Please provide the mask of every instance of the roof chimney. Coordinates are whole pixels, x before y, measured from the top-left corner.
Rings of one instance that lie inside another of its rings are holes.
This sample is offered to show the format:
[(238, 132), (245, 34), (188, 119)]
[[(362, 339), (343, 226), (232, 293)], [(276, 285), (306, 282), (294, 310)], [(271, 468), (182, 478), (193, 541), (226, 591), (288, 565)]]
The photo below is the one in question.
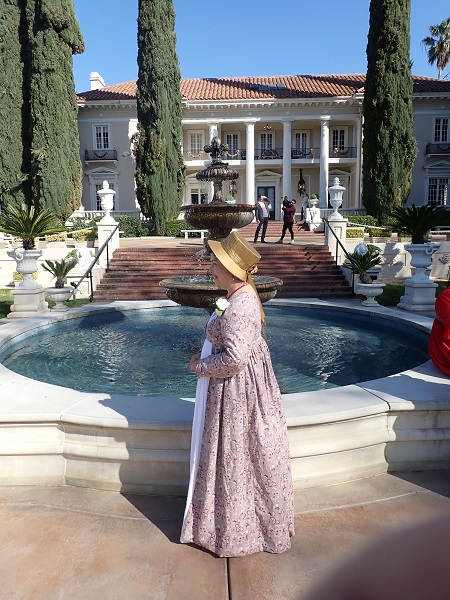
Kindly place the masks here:
[(97, 90), (106, 87), (106, 85), (103, 79), (99, 73), (97, 72), (91, 72), (89, 77), (90, 83), (90, 90)]

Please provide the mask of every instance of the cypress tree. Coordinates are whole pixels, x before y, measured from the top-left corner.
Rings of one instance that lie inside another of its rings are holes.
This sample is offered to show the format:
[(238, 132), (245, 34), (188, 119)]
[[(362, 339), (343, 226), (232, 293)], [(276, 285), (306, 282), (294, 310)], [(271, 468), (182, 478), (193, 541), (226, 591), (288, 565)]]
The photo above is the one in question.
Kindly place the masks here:
[(0, 0), (0, 201), (3, 207), (9, 204), (20, 204), (26, 200), (22, 190), (24, 179), (24, 173), (29, 173), (29, 153), (24, 150), (29, 147), (28, 127), (23, 128), (22, 114), (27, 112), (28, 99), (22, 82), (26, 77), (23, 54), (25, 50), (24, 37), (26, 30), (24, 26), (23, 2)]
[(84, 51), (83, 39), (76, 19), (72, 0), (28, 0), (28, 7), (30, 34), (31, 73), (30, 78), (30, 122), (32, 134), (31, 147), (31, 177), (32, 197), (37, 208), (48, 208), (62, 217), (67, 217), (79, 206), (82, 192), (82, 170), (79, 152), (79, 141), (77, 125), (77, 109), (72, 64), (72, 54)]
[(138, 64), (137, 101), (138, 126), (134, 144), (134, 150), (136, 161), (136, 191), (139, 204), (144, 215), (152, 219), (156, 233), (163, 235), (167, 219), (174, 218), (179, 212), (184, 184), (185, 167), (181, 151), (181, 111), (180, 70), (175, 48), (176, 40), (174, 31), (175, 15), (172, 0), (139, 0), (138, 29)]
[[(0, 0), (8, 19), (7, 37), (1, 40), (8, 53), (2, 55), (2, 88), (11, 100), (7, 103), (0, 102), (0, 123), (9, 130), (7, 136), (2, 135), (0, 155), (6, 155), (6, 174), (0, 182), (4, 191), (3, 204), (24, 202), (37, 208), (47, 208), (64, 218), (80, 205), (82, 176), (77, 125), (77, 109), (72, 66), (72, 54), (82, 52), (84, 48), (82, 36), (76, 19), (72, 0)], [(18, 147), (20, 151), (20, 165), (18, 159)], [(9, 142), (12, 150), (8, 151)]]
[(410, 0), (370, 0), (370, 19), (367, 49), (368, 62), (363, 105), (364, 123), (363, 160), (363, 202), (368, 214), (375, 216), (379, 223), (396, 207), (403, 206), (409, 194), (412, 178), (412, 169), (417, 153), (417, 143), (413, 134), (413, 117), (412, 94), (413, 88), (410, 57)]

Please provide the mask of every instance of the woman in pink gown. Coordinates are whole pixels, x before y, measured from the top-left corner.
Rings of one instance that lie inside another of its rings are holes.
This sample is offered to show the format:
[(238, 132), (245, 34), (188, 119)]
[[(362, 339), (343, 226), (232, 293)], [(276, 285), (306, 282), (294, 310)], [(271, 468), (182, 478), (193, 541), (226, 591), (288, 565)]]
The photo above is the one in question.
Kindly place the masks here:
[(191, 359), (190, 368), (198, 377), (196, 412), (200, 412), (199, 386), (204, 383), (204, 414), (194, 416), (191, 456), (191, 478), (181, 536), (181, 542), (200, 545), (220, 556), (235, 557), (263, 551), (279, 553), (290, 548), (290, 538), (294, 533), (294, 506), (287, 431), (279, 387), (274, 374), (267, 345), (261, 334), (264, 321), (264, 313), (251, 278), (260, 256), (243, 238), (233, 231), (225, 240), (209, 242), (212, 253), (212, 273), (218, 288), (227, 290), (227, 302), (217, 302), (222, 310), (214, 312), (206, 327), (208, 351), (196, 354)]

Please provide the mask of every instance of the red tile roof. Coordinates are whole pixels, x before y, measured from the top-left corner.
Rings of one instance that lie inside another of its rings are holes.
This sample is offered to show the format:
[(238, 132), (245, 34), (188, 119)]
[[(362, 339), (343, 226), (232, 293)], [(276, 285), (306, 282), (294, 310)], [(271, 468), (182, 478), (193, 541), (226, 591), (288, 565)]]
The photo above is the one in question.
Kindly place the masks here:
[[(365, 74), (349, 74), (347, 75), (319, 75), (252, 77), (205, 78), (187, 79), (182, 79), (180, 86), (182, 97), (189, 101), (208, 101), (233, 100), (238, 101), (271, 99), (348, 97), (364, 89)], [(77, 94), (79, 101), (103, 101), (134, 100), (136, 96), (136, 80), (90, 91)], [(413, 76), (414, 93), (446, 93), (450, 95), (450, 81), (418, 76)]]

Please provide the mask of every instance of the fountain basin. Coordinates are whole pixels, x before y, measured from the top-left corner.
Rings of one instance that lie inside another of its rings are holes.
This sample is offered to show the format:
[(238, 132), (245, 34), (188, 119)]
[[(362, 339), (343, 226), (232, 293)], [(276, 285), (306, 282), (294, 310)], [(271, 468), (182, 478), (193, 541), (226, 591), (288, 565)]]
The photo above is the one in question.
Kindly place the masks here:
[(239, 229), (247, 225), (253, 221), (255, 213), (255, 205), (241, 204), (215, 203), (210, 204), (190, 205), (182, 206), (180, 210), (185, 216), (185, 221), (195, 228), (202, 229), (208, 229), (210, 239), (221, 239), (227, 236), (234, 229)]
[[(0, 380), (2, 444), (0, 454), (0, 485), (71, 485), (133, 493), (168, 494), (185, 494), (189, 477), (190, 434), (194, 403), (192, 398), (170, 397), (139, 397), (105, 393), (84, 392), (43, 383), (17, 375), (0, 364)], [(448, 437), (450, 418), (450, 378), (439, 371), (429, 361), (419, 367), (388, 377), (324, 391), (282, 394), (288, 427), (294, 489), (327, 485), (391, 471), (450, 468), (450, 441)], [(169, 300), (148, 302), (117, 302), (104, 306), (96, 305), (7, 323), (0, 328), (0, 346), (17, 336), (40, 327), (48, 327), (54, 322), (106, 311), (119, 311), (172, 305)], [(424, 331), (431, 330), (432, 320), (415, 314), (379, 307), (375, 310), (348, 302), (334, 302), (314, 300), (273, 300), (274, 305), (328, 308), (341, 313), (357, 312), (370, 318), (392, 321)]]
[[(188, 276), (178, 276), (164, 279), (158, 283), (166, 289), (167, 297), (180, 305), (198, 308), (207, 308), (214, 304), (218, 298), (227, 296), (227, 291), (218, 289), (211, 277), (198, 275), (194, 277)], [(262, 304), (274, 298), (278, 289), (284, 283), (281, 279), (273, 277), (261, 276), (251, 276), (254, 283)]]

